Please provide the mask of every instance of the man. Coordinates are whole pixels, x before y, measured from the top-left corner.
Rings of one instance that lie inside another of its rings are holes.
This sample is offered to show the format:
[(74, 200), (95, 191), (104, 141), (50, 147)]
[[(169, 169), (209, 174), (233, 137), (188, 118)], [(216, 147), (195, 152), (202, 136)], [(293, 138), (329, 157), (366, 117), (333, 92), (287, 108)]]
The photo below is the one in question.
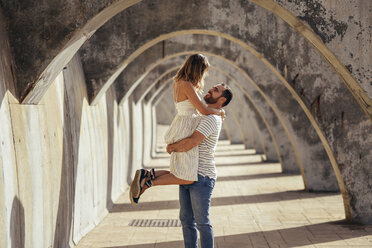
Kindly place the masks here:
[[(209, 217), (209, 212), (211, 197), (217, 176), (214, 158), (214, 154), (217, 144), (222, 124), (221, 116), (215, 115), (204, 115), (194, 133), (189, 137), (167, 146), (167, 151), (169, 154), (173, 152), (186, 152), (199, 144), (199, 157), (198, 180), (191, 184), (179, 186), (180, 216), (183, 231), (184, 243), (186, 248), (197, 248), (197, 228), (199, 231), (201, 244), (202, 248), (209, 248), (214, 247), (214, 236)], [(219, 109), (227, 105), (231, 100), (233, 95), (230, 89), (223, 84), (219, 84), (210, 89), (204, 98), (205, 101), (209, 107)]]

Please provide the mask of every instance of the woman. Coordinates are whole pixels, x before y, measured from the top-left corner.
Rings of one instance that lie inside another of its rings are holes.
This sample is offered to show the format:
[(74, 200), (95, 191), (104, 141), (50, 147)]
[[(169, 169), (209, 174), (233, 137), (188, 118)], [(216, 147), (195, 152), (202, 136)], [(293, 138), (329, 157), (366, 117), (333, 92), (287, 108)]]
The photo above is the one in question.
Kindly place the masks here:
[[(224, 116), (224, 111), (207, 107), (200, 99), (198, 95), (202, 90), (204, 86), (204, 77), (209, 67), (209, 63), (206, 57), (201, 54), (195, 54), (190, 56), (179, 70), (174, 78), (173, 91), (177, 114), (171, 124), (165, 135), (165, 141), (168, 145), (174, 143), (184, 138), (191, 136), (199, 123), (200, 117), (199, 113), (204, 115), (215, 114)], [(197, 180), (198, 164), (198, 146), (186, 152), (172, 152), (170, 160), (170, 171), (164, 170), (158, 170), (152, 169), (149, 171), (143, 169), (137, 170), (133, 181), (130, 187), (130, 199), (133, 205), (137, 204), (140, 196), (146, 189), (152, 186), (165, 185), (178, 185), (191, 184)]]

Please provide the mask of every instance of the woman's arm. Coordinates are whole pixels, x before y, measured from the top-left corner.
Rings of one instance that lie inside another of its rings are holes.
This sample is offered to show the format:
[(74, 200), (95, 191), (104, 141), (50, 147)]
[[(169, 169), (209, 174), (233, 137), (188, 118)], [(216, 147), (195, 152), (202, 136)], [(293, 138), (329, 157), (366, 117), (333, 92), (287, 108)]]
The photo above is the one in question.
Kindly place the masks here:
[(191, 83), (187, 82), (185, 82), (178, 86), (182, 88), (180, 89), (184, 92), (188, 99), (201, 114), (206, 115), (212, 114), (221, 115), (223, 114), (223, 111), (208, 107), (200, 100), (195, 91), (194, 88)]

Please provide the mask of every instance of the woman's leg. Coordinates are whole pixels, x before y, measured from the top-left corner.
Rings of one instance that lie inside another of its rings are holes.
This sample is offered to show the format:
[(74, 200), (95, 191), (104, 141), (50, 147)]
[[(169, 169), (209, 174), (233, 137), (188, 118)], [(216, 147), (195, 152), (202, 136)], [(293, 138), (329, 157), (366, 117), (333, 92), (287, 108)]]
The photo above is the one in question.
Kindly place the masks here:
[[(155, 179), (151, 180), (151, 186), (170, 185), (185, 185), (194, 183), (194, 181), (183, 180), (183, 179), (178, 178), (172, 174), (168, 171), (164, 170), (159, 170), (155, 172)], [(142, 187), (141, 195), (147, 188), (148, 190), (148, 187), (145, 183), (145, 182), (141, 185)]]
[(194, 181), (183, 180), (183, 179), (178, 178), (172, 174), (171, 173), (167, 173), (157, 177), (153, 180), (152, 179), (152, 184), (153, 186), (166, 185), (177, 185), (192, 184)]
[(170, 173), (170, 171), (166, 170), (155, 170), (155, 178), (157, 178), (157, 177), (165, 175)]
[(153, 186), (164, 185), (177, 185), (190, 184), (194, 182), (195, 181), (189, 181), (178, 178), (172, 174), (167, 170), (155, 170), (155, 179), (152, 180), (152, 184)]

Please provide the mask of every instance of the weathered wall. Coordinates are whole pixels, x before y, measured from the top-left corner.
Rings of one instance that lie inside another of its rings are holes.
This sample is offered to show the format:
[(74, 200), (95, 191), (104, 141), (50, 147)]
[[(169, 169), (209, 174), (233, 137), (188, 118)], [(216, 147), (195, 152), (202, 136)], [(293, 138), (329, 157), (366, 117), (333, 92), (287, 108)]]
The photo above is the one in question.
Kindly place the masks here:
[(360, 85), (366, 92), (370, 99), (372, 97), (372, 58), (371, 54), (372, 46), (372, 2), (363, 0), (345, 0), (341, 1), (333, 0), (298, 0), (294, 1), (286, 0), (273, 0), (291, 12), (312, 29), (320, 38), (324, 43), (341, 61), (347, 68)]
[[(153, 122), (156, 117), (153, 106), (144, 106), (131, 94), (119, 104), (124, 94), (137, 82), (140, 75), (156, 62), (173, 52), (170, 32), (180, 31), (179, 36), (193, 32), (189, 29), (202, 29), (214, 38), (200, 37), (195, 42), (202, 50), (223, 56), (250, 76), (273, 104), (279, 115), (275, 114), (257, 88), (252, 88), (238, 70), (230, 67), (227, 62), (215, 59), (215, 65), (226, 69), (242, 83), (242, 87), (257, 103), (260, 111), (273, 129), (283, 160), (294, 169), (298, 167), (294, 152), (296, 148), (304, 166), (304, 174), (313, 180), (314, 189), (336, 189), (333, 175), (335, 171), (344, 197), (347, 216), (358, 222), (372, 223), (371, 198), (372, 126), (370, 116), (364, 111), (371, 99), (355, 97), (344, 77), (339, 76), (344, 66), (336, 67), (329, 59), (329, 54), (323, 53), (299, 32), (306, 29), (301, 25), (294, 28), (280, 17), (281, 12), (267, 8), (274, 1), (191, 1), (159, 1), (155, 0), (143, 1), (113, 18), (95, 33), (95, 29), (119, 12), (114, 11), (87, 29), (82, 28), (104, 8), (113, 6), (111, 1), (94, 1), (89, 3), (72, 0), (62, 4), (51, 1), (42, 4), (23, 1), (2, 1), (1, 5), (7, 20), (0, 15), (0, 163), (0, 247), (57, 247), (72, 246), (100, 220), (129, 182), (134, 170), (148, 161), (147, 133), (150, 108)], [(370, 98), (372, 97), (371, 70), (371, 23), (372, 1), (340, 0), (274, 0), (305, 23), (321, 41), (339, 59)], [(149, 61), (149, 65), (139, 68), (134, 62), (137, 56), (142, 53), (147, 42), (154, 42), (147, 47), (152, 55), (143, 57), (141, 62)], [(37, 105), (20, 105), (17, 99), (30, 93), (34, 96), (26, 101)], [(66, 65), (85, 40), (94, 35), (80, 51), (82, 62), (77, 55)], [(183, 39), (185, 52), (195, 49), (189, 41)], [(252, 111), (257, 125), (262, 127), (257, 112)], [(114, 3), (136, 4), (136, 1), (119, 0)], [(138, 67), (134, 74), (126, 74), (131, 66)], [(88, 105), (88, 98), (96, 100), (94, 106)], [(252, 49), (237, 49), (243, 43)], [(156, 134), (156, 127), (151, 125), (152, 137)], [(115, 78), (117, 84), (106, 91)], [(288, 142), (289, 134), (293, 136), (293, 145)], [(247, 97), (244, 103), (254, 109)], [(180, 14), (187, 16), (181, 21), (177, 21)], [(285, 135), (284, 126), (290, 130)], [(51, 63), (48, 73), (43, 74)], [(331, 162), (334, 170), (328, 169)], [(42, 82), (33, 88), (38, 80)], [(163, 39), (153, 40), (162, 35)], [(60, 76), (51, 84), (56, 75)]]
[[(87, 33), (91, 32), (92, 26), (96, 25), (98, 27), (104, 22), (104, 18), (92, 23), (90, 29), (83, 26), (106, 7), (115, 2), (114, 0), (98, 1), (91, 1), (87, 2), (76, 0), (62, 2), (54, 1), (37, 2), (29, 1), (11, 1), (1, 0), (0, 5), (4, 12), (4, 14), (7, 18), (10, 31), (9, 35), (14, 54), (15, 61), (16, 83), (16, 97), (22, 98), (26, 96), (35, 85), (38, 80), (43, 81), (46, 77), (48, 82), (42, 82), (47, 88), (67, 62), (72, 58), (74, 54), (88, 37)], [(39, 78), (42, 73), (64, 47), (66, 51), (64, 55), (68, 59), (62, 59), (58, 62), (54, 61), (55, 65), (43, 77)], [(53, 70), (57, 64), (60, 70)], [(65, 44), (70, 44), (66, 50)], [(115, 9), (110, 11), (115, 13)], [(74, 38), (72, 43), (70, 38)], [(84, 31), (79, 34), (82, 29)]]

